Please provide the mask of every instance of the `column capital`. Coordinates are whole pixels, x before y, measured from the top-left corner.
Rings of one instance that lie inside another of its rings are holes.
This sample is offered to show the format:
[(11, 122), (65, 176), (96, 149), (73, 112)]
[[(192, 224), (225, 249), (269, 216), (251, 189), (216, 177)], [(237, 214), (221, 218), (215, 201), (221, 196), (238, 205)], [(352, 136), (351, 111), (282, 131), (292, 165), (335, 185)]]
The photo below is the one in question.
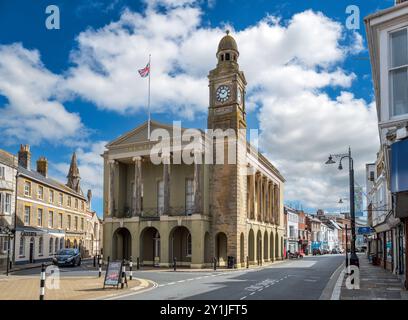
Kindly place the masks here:
[(107, 163), (111, 164), (115, 164), (118, 162), (116, 160), (112, 159), (107, 161), (109, 162)]
[(136, 162), (137, 161), (141, 161), (142, 159), (142, 157), (140, 156), (134, 156), (136, 157), (132, 157), (132, 161)]

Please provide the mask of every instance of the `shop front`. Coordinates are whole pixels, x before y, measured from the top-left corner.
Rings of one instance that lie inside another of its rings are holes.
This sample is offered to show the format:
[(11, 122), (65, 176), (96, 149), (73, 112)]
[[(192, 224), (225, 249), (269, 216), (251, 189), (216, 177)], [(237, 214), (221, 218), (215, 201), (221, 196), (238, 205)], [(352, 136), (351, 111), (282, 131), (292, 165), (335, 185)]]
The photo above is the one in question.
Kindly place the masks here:
[(25, 226), (25, 227), (16, 227), (15, 248), (15, 264), (19, 265), (32, 263), (47, 262), (51, 260), (54, 255), (59, 249), (63, 248), (65, 235), (64, 231), (60, 230), (47, 229)]

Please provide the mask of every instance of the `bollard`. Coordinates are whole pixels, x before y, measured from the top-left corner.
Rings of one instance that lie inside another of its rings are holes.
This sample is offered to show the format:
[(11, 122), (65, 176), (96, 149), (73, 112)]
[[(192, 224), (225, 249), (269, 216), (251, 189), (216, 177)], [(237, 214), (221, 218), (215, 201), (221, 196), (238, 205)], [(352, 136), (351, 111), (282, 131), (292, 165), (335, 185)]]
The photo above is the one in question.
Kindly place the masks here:
[(176, 270), (176, 259), (174, 256), (173, 261), (173, 266), (175, 272)]
[(213, 260), (213, 268), (215, 272), (217, 268), (216, 264), (217, 262), (217, 261), (216, 257), (214, 257)]
[(132, 258), (133, 257), (130, 257), (129, 266), (129, 273), (130, 271), (129, 276), (129, 280), (132, 280), (132, 275), (133, 277), (132, 270), (133, 265)]
[(94, 254), (93, 261), (93, 267), (96, 267), (96, 257)]
[(248, 270), (249, 266), (249, 258), (247, 255), (246, 260), (246, 267)]
[(121, 289), (125, 288), (124, 287), (125, 278), (126, 274), (125, 276), (126, 269), (125, 264), (125, 260), (123, 259), (122, 263), (122, 267), (121, 282)]
[(40, 284), (40, 300), (44, 300), (45, 290), (45, 264), (42, 264), (41, 267)]
[(98, 277), (100, 278), (102, 274), (102, 260), (99, 255), (98, 261), (99, 273)]
[(138, 256), (137, 258), (137, 270), (141, 269), (140, 268), (140, 260)]

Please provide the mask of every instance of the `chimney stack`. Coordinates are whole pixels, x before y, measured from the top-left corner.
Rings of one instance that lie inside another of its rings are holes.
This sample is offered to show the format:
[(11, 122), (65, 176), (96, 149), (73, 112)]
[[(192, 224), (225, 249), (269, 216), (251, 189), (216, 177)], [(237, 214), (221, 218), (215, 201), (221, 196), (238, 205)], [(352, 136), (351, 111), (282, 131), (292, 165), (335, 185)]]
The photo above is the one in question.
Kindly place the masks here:
[(43, 156), (41, 156), (37, 161), (37, 172), (41, 174), (42, 175), (47, 178), (48, 174), (48, 163), (47, 159)]
[(30, 170), (31, 153), (30, 152), (30, 145), (27, 144), (25, 145), (20, 144), (20, 149), (18, 153), (18, 164), (28, 170)]

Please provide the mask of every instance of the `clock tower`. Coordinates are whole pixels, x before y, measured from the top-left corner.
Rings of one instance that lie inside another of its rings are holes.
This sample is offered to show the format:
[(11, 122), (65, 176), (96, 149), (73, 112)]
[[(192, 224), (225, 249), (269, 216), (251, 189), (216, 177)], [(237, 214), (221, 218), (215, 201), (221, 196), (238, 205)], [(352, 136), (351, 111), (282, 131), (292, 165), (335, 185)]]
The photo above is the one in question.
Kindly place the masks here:
[(245, 105), (245, 92), (246, 80), (243, 72), (239, 70), (238, 59), (239, 53), (235, 39), (231, 36), (227, 30), (225, 35), (219, 43), (216, 56), (218, 61), (216, 68), (210, 71), (209, 76), (209, 84), (210, 98), (208, 120), (208, 129), (244, 129), (246, 128)]
[[(210, 166), (210, 210), (212, 217), (212, 239), (214, 243), (214, 255), (218, 260), (220, 267), (228, 262), (224, 261), (227, 256), (234, 257), (235, 263), (240, 264), (247, 254), (246, 227), (247, 178), (246, 174), (247, 160), (246, 129), (245, 100), (245, 92), (246, 80), (243, 72), (239, 70), (238, 60), (239, 56), (238, 46), (228, 30), (219, 43), (216, 56), (218, 61), (215, 69), (211, 70), (208, 76), (209, 80), (209, 92), (208, 129), (229, 132), (233, 131), (236, 138), (235, 147), (234, 163), (231, 162), (226, 152), (231, 145), (224, 139), (215, 143), (224, 143), (224, 164), (215, 163)], [(215, 144), (216, 152), (220, 150)]]

